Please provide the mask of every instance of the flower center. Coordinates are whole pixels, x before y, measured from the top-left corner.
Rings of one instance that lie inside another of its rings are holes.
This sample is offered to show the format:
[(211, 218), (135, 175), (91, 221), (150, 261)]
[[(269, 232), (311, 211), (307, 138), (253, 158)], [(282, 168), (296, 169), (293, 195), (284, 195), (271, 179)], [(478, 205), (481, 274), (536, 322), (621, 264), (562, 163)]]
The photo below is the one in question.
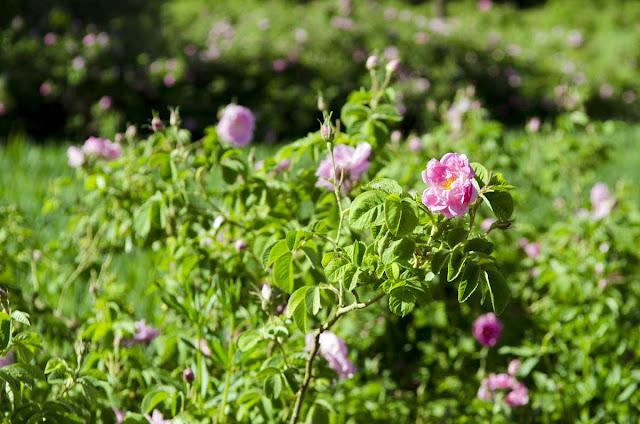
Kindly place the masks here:
[(453, 183), (456, 179), (455, 175), (454, 177), (451, 177), (448, 179), (443, 183), (443, 187), (447, 190), (449, 190), (451, 187)]

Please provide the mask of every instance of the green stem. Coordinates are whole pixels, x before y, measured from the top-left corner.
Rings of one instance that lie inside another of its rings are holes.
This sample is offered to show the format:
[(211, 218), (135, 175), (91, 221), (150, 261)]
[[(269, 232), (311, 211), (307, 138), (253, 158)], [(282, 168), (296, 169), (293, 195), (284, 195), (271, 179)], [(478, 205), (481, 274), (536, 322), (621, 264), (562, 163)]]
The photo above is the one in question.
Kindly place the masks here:
[(226, 371), (222, 402), (220, 405), (218, 413), (218, 422), (223, 423), (227, 423), (227, 416), (225, 410), (228, 399), (229, 389), (231, 382), (231, 377), (233, 369), (234, 344), (233, 339), (233, 333), (235, 330), (235, 317), (232, 313), (231, 319), (228, 350), (227, 353), (227, 367)]
[(313, 347), (308, 357), (305, 367), (305, 372), (302, 384), (296, 395), (296, 398), (292, 415), (290, 420), (290, 424), (296, 424), (298, 421), (303, 401), (305, 394), (308, 389), (312, 376), (313, 363), (318, 352), (320, 335), (331, 328), (341, 317), (352, 311), (356, 310), (363, 309), (375, 303), (383, 297), (386, 293), (382, 292), (375, 296), (370, 300), (366, 302), (356, 302), (344, 307), (339, 307), (336, 312), (333, 318), (319, 328), (314, 333), (314, 342)]

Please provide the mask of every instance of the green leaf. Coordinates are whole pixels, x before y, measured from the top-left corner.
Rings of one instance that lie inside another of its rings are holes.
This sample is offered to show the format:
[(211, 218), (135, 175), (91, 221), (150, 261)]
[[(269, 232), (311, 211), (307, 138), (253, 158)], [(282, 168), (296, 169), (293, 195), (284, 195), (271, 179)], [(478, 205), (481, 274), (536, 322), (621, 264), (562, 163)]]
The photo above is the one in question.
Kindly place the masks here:
[(458, 286), (458, 301), (462, 303), (468, 300), (468, 299), (476, 290), (479, 284), (480, 272), (480, 268), (476, 264), (472, 263), (468, 263), (464, 269), (463, 276)]
[(4, 312), (0, 312), (0, 350), (6, 349), (11, 339), (11, 328), (12, 328), (10, 316)]
[(443, 249), (433, 253), (431, 260), (431, 269), (434, 274), (439, 274), (440, 272), (447, 263), (450, 252), (447, 250)]
[(337, 282), (344, 281), (351, 278), (355, 270), (351, 262), (344, 254), (337, 252), (329, 252), (324, 255), (322, 262), (327, 279), (332, 282)]
[(452, 248), (465, 240), (468, 234), (467, 230), (463, 226), (459, 226), (453, 228), (447, 232), (446, 236), (446, 240), (449, 246)]
[(158, 213), (157, 202), (155, 198), (150, 198), (133, 212), (133, 222), (134, 230), (137, 236), (143, 239), (145, 239), (150, 232)]
[(384, 211), (385, 221), (392, 234), (399, 237), (410, 234), (414, 229), (418, 223), (418, 218), (413, 208), (409, 202), (401, 200), (397, 195), (391, 195), (385, 200), (384, 207)]
[(257, 330), (248, 330), (241, 335), (238, 340), (238, 348), (242, 351), (246, 351), (250, 350), (258, 344), (262, 339), (262, 334)]
[(165, 390), (159, 389), (155, 389), (146, 394), (143, 399), (141, 403), (141, 411), (143, 414), (147, 414), (151, 412), (156, 406), (164, 401), (169, 398), (169, 394)]
[(513, 213), (514, 207), (513, 200), (511, 196), (508, 192), (500, 191), (496, 191), (492, 192), (488, 192), (484, 194), (491, 209), (497, 218), (501, 221), (505, 221), (509, 219)]
[(25, 325), (30, 326), (29, 316), (27, 313), (20, 311), (17, 310), (12, 312), (11, 316), (14, 320), (19, 322)]
[(509, 302), (511, 298), (511, 292), (502, 274), (494, 267), (488, 267), (484, 273), (484, 277), (493, 309), (497, 315), (502, 313)]
[(403, 195), (403, 190), (399, 183), (392, 179), (380, 177), (373, 180), (366, 185), (366, 189), (378, 190), (383, 192), (387, 194), (395, 194), (399, 196)]
[(279, 398), (281, 393), (283, 384), (281, 375), (279, 374), (272, 374), (266, 377), (263, 387), (266, 396), (272, 399), (276, 399)]
[(269, 250), (268, 257), (265, 264), (267, 267), (271, 265), (278, 259), (284, 255), (291, 252), (290, 251), (286, 240), (280, 240), (270, 247)]
[(375, 119), (392, 122), (400, 122), (402, 119), (402, 115), (400, 114), (395, 106), (388, 104), (381, 104), (375, 109), (371, 119)]
[(320, 290), (319, 286), (315, 286), (309, 288), (306, 293), (305, 298), (306, 308), (313, 316), (317, 315), (321, 307), (321, 303)]
[(290, 293), (293, 291), (294, 285), (294, 275), (293, 256), (291, 252), (287, 252), (281, 256), (275, 261), (272, 272), (273, 280), (276, 285), (285, 292)]
[(357, 231), (361, 231), (375, 225), (380, 225), (379, 219), (382, 212), (385, 196), (382, 192), (375, 190), (371, 190), (363, 193), (356, 197), (352, 203), (349, 210), (349, 222), (351, 227)]
[(370, 112), (369, 108), (362, 105), (356, 104), (348, 103), (344, 105), (341, 111), (341, 120), (350, 131), (353, 125), (359, 122), (365, 121), (368, 117)]
[(482, 165), (479, 163), (475, 162), (470, 164), (474, 171), (475, 171), (475, 175), (477, 180), (482, 183), (482, 186), (486, 185), (489, 183), (490, 179), (490, 174), (488, 170)]
[(312, 287), (308, 286), (304, 286), (295, 291), (290, 297), (287, 308), (287, 317), (292, 318), (301, 331), (306, 332), (307, 330), (307, 316), (306, 297), (307, 291)]
[(392, 288), (389, 294), (389, 308), (391, 312), (402, 317), (406, 316), (408, 314), (415, 308), (416, 298), (410, 287), (403, 284)]
[(492, 253), (494, 245), (489, 241), (483, 238), (473, 238), (475, 239), (468, 240), (465, 245), (465, 251), (469, 252), (474, 251), (483, 253), (488, 255)]
[(459, 276), (463, 269), (464, 264), (466, 257), (461, 246), (452, 251), (449, 259), (447, 273), (447, 280), (450, 282), (454, 280)]

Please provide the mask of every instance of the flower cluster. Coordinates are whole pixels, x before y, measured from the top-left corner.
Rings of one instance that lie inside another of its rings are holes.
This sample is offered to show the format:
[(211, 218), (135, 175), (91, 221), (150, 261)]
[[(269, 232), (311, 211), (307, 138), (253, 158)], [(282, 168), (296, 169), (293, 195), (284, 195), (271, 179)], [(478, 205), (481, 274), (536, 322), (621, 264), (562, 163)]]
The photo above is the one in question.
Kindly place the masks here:
[(224, 110), (221, 118), (217, 127), (217, 134), (223, 142), (228, 143), (235, 147), (244, 147), (252, 141), (255, 127), (255, 118), (251, 110), (243, 106), (233, 104), (229, 104)]
[(480, 316), (474, 321), (472, 331), (474, 336), (478, 342), (485, 346), (492, 347), (498, 342), (502, 332), (502, 324), (494, 313), (488, 313)]
[[(370, 165), (369, 159), (372, 151), (371, 147), (368, 143), (364, 142), (355, 147), (341, 144), (334, 146), (333, 153), (333, 163), (329, 153), (320, 164), (315, 174), (318, 178), (316, 185), (318, 187), (324, 187), (333, 190), (333, 181), (337, 182), (341, 190), (345, 193), (349, 192), (355, 183), (360, 180), (363, 175), (368, 169)], [(337, 176), (334, 173), (334, 165)]]
[[(327, 361), (330, 367), (336, 371), (341, 379), (352, 378), (357, 370), (354, 364), (348, 358), (348, 349), (344, 341), (335, 334), (329, 331), (324, 331), (319, 338), (319, 349), (320, 353)], [(306, 336), (306, 349), (309, 351), (313, 349), (314, 341), (314, 337), (311, 333)]]
[(428, 162), (426, 170), (422, 174), (423, 181), (429, 186), (422, 195), (422, 201), (430, 211), (443, 214), (447, 218), (464, 215), (468, 211), (470, 204), (477, 200), (478, 192), (473, 180), (475, 173), (464, 154), (448, 153), (443, 156), (441, 160), (433, 159)]
[(76, 168), (81, 166), (84, 164), (87, 157), (99, 158), (107, 160), (114, 160), (120, 157), (122, 153), (122, 149), (120, 144), (112, 142), (108, 139), (96, 137), (89, 137), (81, 148), (74, 146), (70, 146), (67, 151), (68, 164), (72, 167)]
[(493, 401), (496, 392), (501, 391), (508, 391), (505, 398), (506, 403), (512, 407), (517, 407), (525, 405), (529, 402), (529, 397), (528, 390), (525, 385), (517, 380), (516, 375), (520, 366), (520, 361), (516, 359), (511, 361), (508, 367), (508, 373), (500, 373), (498, 374), (492, 373), (487, 377), (483, 379), (479, 388), (477, 395), (479, 399), (486, 401)]

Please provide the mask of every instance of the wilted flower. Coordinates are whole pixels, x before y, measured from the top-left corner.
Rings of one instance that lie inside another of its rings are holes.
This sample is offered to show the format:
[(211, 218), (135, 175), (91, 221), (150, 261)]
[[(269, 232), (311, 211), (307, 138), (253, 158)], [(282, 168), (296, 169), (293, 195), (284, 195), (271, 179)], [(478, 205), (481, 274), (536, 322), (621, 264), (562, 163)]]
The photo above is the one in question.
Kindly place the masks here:
[(217, 128), (218, 135), (222, 141), (230, 144), (235, 147), (244, 147), (252, 141), (255, 127), (255, 118), (252, 112), (246, 107), (234, 104), (229, 104), (224, 110)]
[(135, 331), (133, 338), (128, 338), (123, 341), (123, 346), (130, 347), (137, 344), (143, 344), (147, 345), (160, 335), (160, 331), (157, 329), (148, 325), (145, 320), (141, 320), (134, 323)]
[(9, 352), (6, 356), (2, 357), (0, 357), (0, 368), (2, 368), (10, 365), (14, 363), (14, 356), (13, 352)]
[(443, 156), (441, 160), (433, 159), (427, 164), (427, 168), (422, 174), (423, 180), (429, 187), (423, 192), (422, 201), (430, 211), (443, 214), (447, 218), (464, 215), (469, 210), (469, 205), (476, 200), (478, 193), (473, 181), (475, 174), (468, 161), (466, 154), (448, 153)]
[(159, 411), (155, 409), (154, 409), (151, 416), (147, 414), (146, 413), (145, 417), (148, 421), (151, 424), (171, 424), (173, 420), (169, 419), (165, 420), (163, 414)]
[(84, 154), (81, 149), (75, 146), (70, 146), (67, 150), (68, 165), (76, 169), (84, 164)]
[[(348, 358), (348, 350), (344, 340), (343, 340), (333, 333), (329, 331), (324, 331), (319, 338), (319, 353), (325, 358), (329, 364), (329, 366), (337, 372), (340, 378), (351, 378), (357, 370), (355, 366)], [(306, 336), (306, 349), (309, 350), (313, 349), (314, 341), (314, 337), (311, 333)]]
[(356, 148), (344, 144), (334, 145), (333, 154), (337, 176), (334, 173), (333, 164), (329, 153), (320, 164), (315, 174), (318, 178), (316, 185), (318, 187), (324, 187), (333, 190), (333, 181), (341, 183), (341, 188), (343, 192), (349, 192), (353, 186), (369, 168), (369, 158), (371, 154), (371, 147), (368, 143), (364, 142), (359, 144)]
[(473, 322), (473, 334), (477, 341), (485, 346), (492, 347), (497, 343), (501, 335), (502, 329), (502, 324), (494, 313), (488, 313), (480, 316)]
[(615, 198), (611, 194), (606, 183), (599, 182), (592, 187), (590, 195), (592, 206), (592, 216), (596, 219), (601, 219), (609, 215), (615, 204)]

